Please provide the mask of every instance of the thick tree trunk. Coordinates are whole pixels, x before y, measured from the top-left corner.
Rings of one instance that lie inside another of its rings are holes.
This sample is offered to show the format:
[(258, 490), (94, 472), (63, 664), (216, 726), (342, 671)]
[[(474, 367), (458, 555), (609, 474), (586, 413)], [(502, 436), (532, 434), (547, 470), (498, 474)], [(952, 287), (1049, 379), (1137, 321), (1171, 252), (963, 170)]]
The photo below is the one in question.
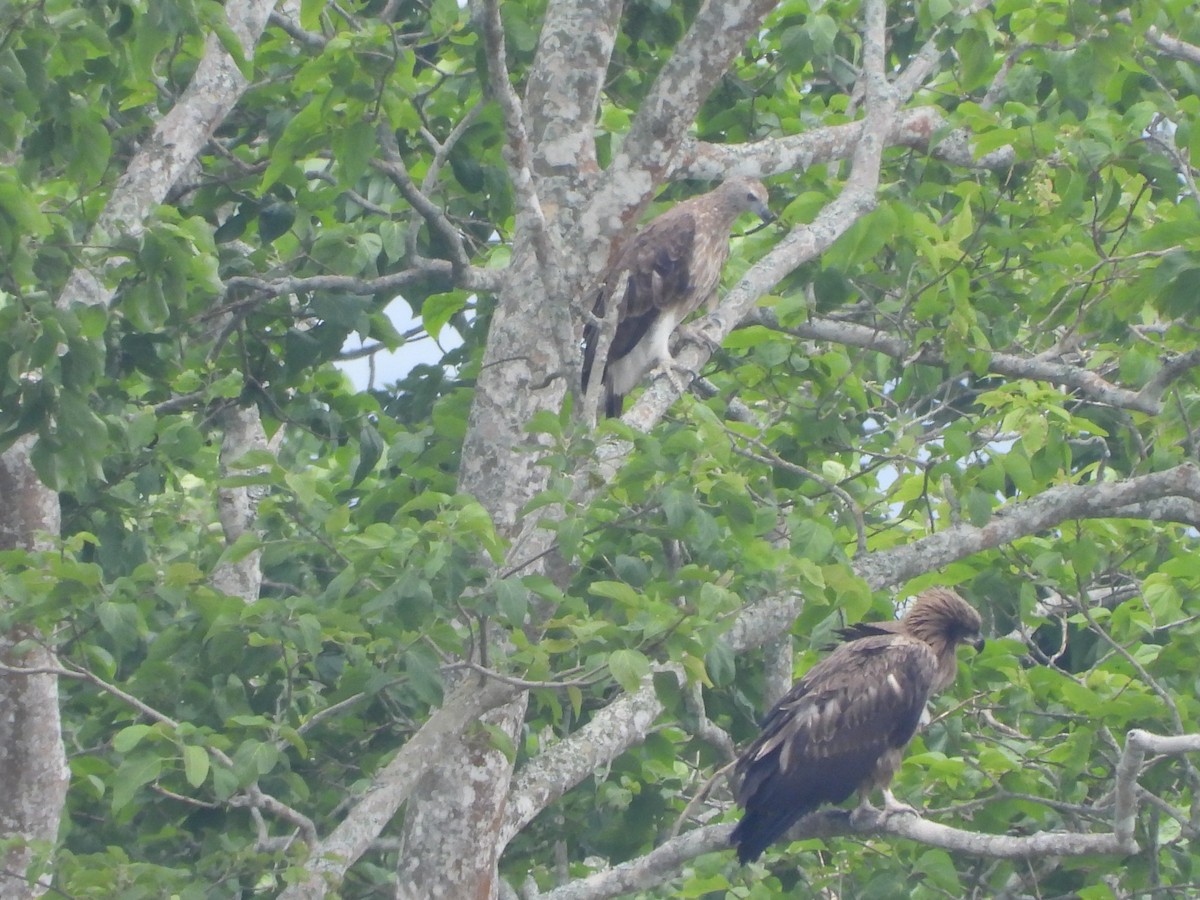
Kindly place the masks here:
[[(567, 390), (569, 333), (568, 305), (548, 296), (532, 251), (515, 260), (495, 312), (462, 456), (460, 490), (474, 495), (491, 513), (499, 533), (513, 539), (522, 526), (520, 511), (527, 501), (547, 486), (549, 472), (538, 464), (537, 441), (523, 427), (537, 411), (558, 409)], [(429, 770), (408, 802), (396, 896), (402, 900), (432, 898), (489, 900), (498, 894), (497, 863), (502, 847), (499, 836), (512, 774), (512, 761), (489, 744), (486, 732), (468, 733), (435, 769)], [(486, 724), (498, 727), (516, 744), (528, 698), (523, 695), (483, 717)], [(538, 556), (527, 544), (514, 553), (524, 559)]]
[[(14, 900), (43, 895), (50, 881), (30, 867), (38, 857), (49, 862), (57, 835), (69, 778), (61, 736), (56, 676), (49, 674), (17, 674), (0, 669), (0, 799), (0, 841), (14, 841), (0, 858), (4, 876), (0, 896)], [(29, 459), (34, 439), (25, 436), (0, 457), (0, 549), (44, 549), (45, 542), (38, 535), (57, 537), (61, 525), (57, 494), (40, 483)], [(39, 635), (34, 630), (19, 627), (0, 637), (0, 666), (39, 669), (57, 667), (53, 654), (37, 644)]]
[[(480, 728), (459, 741), (441, 765), (425, 774), (410, 800), (405, 821), (403, 849), (398, 868), (396, 900), (490, 900), (498, 895), (497, 859), (502, 848), (498, 840), (512, 773), (512, 762), (489, 742), (489, 734)], [(482, 723), (500, 728), (514, 741), (521, 726), (527, 703), (527, 695), (522, 694), (508, 704), (482, 716)]]

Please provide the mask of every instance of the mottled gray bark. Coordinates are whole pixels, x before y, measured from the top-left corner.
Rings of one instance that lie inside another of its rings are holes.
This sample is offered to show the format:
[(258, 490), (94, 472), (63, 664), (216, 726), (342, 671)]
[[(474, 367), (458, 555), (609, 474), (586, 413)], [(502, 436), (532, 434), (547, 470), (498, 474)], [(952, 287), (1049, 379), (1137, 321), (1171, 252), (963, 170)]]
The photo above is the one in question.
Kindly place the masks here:
[[(49, 674), (19, 674), (0, 669), (0, 799), (0, 840), (16, 839), (0, 858), (3, 880), (0, 884), (0, 896), (14, 900), (43, 895), (49, 881), (32, 867), (39, 856), (44, 863), (53, 857), (49, 852), (56, 840), (69, 777), (60, 730), (57, 678)], [(18, 549), (43, 550), (59, 534), (60, 518), (57, 496), (38, 481), (29, 457), (34, 440), (24, 436), (0, 457), (0, 550)], [(55, 667), (56, 661), (52, 653), (40, 645), (38, 632), (33, 628), (19, 627), (0, 637), (0, 666), (36, 669)]]

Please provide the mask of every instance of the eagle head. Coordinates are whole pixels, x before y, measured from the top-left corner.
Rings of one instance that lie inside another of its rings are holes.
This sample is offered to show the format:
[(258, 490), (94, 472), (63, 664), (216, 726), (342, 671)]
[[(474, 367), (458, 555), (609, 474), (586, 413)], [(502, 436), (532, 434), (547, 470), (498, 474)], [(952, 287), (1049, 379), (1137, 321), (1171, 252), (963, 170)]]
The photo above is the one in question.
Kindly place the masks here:
[(761, 181), (747, 177), (735, 177), (724, 182), (719, 189), (722, 195), (723, 204), (734, 218), (744, 212), (754, 212), (765, 223), (772, 221), (775, 217), (768, 207), (769, 195), (767, 189)]

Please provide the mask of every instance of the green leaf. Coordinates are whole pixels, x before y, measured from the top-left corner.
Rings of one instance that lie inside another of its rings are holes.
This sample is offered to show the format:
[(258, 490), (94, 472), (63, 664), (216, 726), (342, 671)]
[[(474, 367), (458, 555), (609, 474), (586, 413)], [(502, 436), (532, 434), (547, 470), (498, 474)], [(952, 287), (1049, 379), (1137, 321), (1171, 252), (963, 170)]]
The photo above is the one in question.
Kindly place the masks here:
[(442, 329), (454, 315), (461, 311), (466, 305), (466, 296), (458, 292), (453, 292), (435, 295), (425, 300), (421, 307), (421, 321), (427, 333), (435, 339), (439, 338)]
[(511, 738), (503, 728), (486, 722), (480, 722), (479, 725), (486, 733), (491, 746), (502, 753), (510, 762), (516, 758), (516, 748)]
[(203, 784), (208, 775), (210, 765), (208, 752), (204, 748), (194, 745), (184, 745), (182, 751), (186, 781), (194, 788), (198, 787)]
[(519, 626), (524, 623), (529, 609), (528, 590), (520, 581), (513, 579), (503, 579), (495, 583), (497, 605), (500, 612), (508, 622), (515, 626)]
[(608, 662), (611, 674), (624, 690), (631, 693), (639, 689), (641, 680), (650, 673), (650, 664), (645, 655), (636, 650), (630, 649), (619, 649), (614, 651), (609, 655)]
[(162, 770), (162, 760), (159, 756), (146, 753), (140, 753), (123, 760), (114, 775), (111, 782), (112, 794), (111, 807), (114, 814), (119, 813), (132, 802), (134, 795), (145, 785), (157, 779)]
[(154, 729), (149, 725), (140, 723), (123, 728), (115, 734), (112, 740), (113, 749), (122, 754), (127, 754), (135, 748)]
[(234, 769), (241, 784), (246, 785), (273, 771), (280, 761), (280, 752), (273, 742), (248, 739), (239, 745), (233, 757)]
[(365, 423), (360, 430), (359, 439), (359, 458), (352, 480), (352, 486), (357, 486), (365, 477), (371, 473), (382, 456), (385, 446), (384, 442), (378, 430), (371, 423)]
[(642, 602), (641, 594), (632, 587), (624, 582), (610, 581), (597, 581), (589, 584), (589, 592), (595, 596), (611, 599), (625, 606), (639, 606)]

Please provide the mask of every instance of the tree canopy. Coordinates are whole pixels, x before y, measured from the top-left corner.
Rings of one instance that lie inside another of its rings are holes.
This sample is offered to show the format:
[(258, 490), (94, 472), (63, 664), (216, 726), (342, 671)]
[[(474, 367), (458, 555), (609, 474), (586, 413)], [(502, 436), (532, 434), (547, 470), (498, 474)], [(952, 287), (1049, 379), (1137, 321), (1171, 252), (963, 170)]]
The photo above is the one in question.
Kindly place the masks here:
[[(0, 895), (18, 897), (765, 897), (1004, 897), (1193, 896), (1199, 831), (1200, 475), (1200, 199), (1191, 154), (1200, 99), (1200, 22), (1191, 3), (826, 0), (471, 0), (228, 0), (14, 0), (0, 9), (0, 791)], [(937, 701), (892, 787), (921, 813), (860, 824), (826, 810), (746, 868), (731, 852), (730, 764), (766, 710), (849, 622), (893, 618), (905, 599), (932, 585), (951, 585), (981, 612), (990, 641)], [(642, 221), (734, 174), (763, 179), (778, 223), (736, 227), (718, 306), (674, 347), (695, 380), (654, 372), (620, 419), (597, 420), (597, 391), (580, 391), (581, 337), (609, 268)], [(357, 389), (338, 364), (437, 342), (440, 360)]]

